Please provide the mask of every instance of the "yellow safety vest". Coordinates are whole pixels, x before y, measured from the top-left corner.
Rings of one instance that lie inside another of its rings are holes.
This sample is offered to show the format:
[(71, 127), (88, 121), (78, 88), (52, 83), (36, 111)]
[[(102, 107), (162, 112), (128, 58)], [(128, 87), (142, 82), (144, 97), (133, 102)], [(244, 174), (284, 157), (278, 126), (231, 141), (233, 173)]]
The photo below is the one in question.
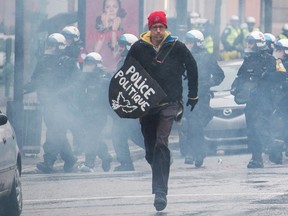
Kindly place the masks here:
[(208, 52), (208, 53), (212, 54), (214, 51), (214, 43), (213, 39), (211, 35), (207, 36), (204, 40), (204, 43), (206, 48)]
[(278, 39), (288, 39), (288, 37), (285, 35), (281, 33), (278, 37), (280, 38)]
[(241, 35), (241, 29), (239, 28), (236, 29), (230, 25), (229, 25), (226, 27), (230, 29), (230, 33), (227, 37), (226, 40), (232, 47), (234, 44), (234, 42), (239, 35), (240, 33)]

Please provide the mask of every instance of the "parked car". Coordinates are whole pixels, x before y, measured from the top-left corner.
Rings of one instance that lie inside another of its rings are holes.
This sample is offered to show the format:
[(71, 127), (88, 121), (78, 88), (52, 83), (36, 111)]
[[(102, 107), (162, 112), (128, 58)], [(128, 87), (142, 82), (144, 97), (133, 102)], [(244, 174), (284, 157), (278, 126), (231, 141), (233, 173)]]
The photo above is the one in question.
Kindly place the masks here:
[(222, 68), (225, 74), (225, 78), (221, 84), (210, 89), (213, 93), (213, 97), (210, 102), (210, 105), (213, 110), (214, 114), (213, 118), (205, 128), (205, 140), (209, 149), (206, 150), (210, 151), (215, 152), (218, 146), (225, 147), (235, 145), (235, 146), (240, 144), (243, 147), (247, 149), (247, 134), (245, 117), (244, 112), (245, 105), (239, 105), (234, 102), (234, 96), (230, 92), (232, 83), (237, 75), (237, 73), (243, 61), (244, 60), (234, 60), (228, 61), (219, 62), (220, 67)]
[(12, 127), (7, 118), (7, 116), (0, 112), (0, 216), (17, 216), (21, 215), (22, 209), (22, 198), (21, 177), (22, 163), (21, 159), (21, 155), (19, 151), (16, 138), (15, 133)]

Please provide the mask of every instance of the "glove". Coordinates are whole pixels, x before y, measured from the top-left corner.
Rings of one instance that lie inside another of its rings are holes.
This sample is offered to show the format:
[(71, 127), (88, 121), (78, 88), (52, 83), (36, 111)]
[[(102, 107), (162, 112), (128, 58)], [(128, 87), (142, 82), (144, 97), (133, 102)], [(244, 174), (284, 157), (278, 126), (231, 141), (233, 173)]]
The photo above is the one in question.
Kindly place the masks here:
[(186, 106), (189, 106), (190, 104), (191, 108), (190, 111), (194, 111), (193, 110), (198, 101), (198, 97), (194, 98), (188, 98), (188, 100), (186, 104)]

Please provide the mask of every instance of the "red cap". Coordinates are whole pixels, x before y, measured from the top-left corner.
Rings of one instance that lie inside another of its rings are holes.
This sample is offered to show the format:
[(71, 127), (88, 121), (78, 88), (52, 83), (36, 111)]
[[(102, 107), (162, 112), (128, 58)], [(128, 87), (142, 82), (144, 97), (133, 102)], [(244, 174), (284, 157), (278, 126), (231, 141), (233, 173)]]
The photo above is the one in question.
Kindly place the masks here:
[(148, 28), (150, 29), (152, 25), (157, 24), (155, 23), (160, 23), (166, 26), (167, 29), (167, 22), (166, 15), (164, 11), (156, 11), (154, 12), (153, 12), (149, 15), (148, 20)]

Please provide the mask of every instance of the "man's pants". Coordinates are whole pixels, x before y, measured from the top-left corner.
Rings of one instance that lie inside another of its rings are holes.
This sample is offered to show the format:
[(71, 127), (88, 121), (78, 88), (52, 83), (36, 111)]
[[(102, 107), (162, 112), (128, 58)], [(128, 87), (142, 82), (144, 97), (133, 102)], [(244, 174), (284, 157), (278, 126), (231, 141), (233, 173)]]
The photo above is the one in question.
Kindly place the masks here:
[(152, 168), (152, 193), (163, 193), (167, 194), (168, 190), (168, 183), (170, 168), (170, 151), (168, 147), (168, 140), (172, 127), (175, 118), (178, 111), (180, 107), (178, 103), (172, 103), (162, 107), (158, 107), (153, 109), (145, 116), (140, 119), (142, 134), (143, 132), (146, 154), (145, 158)]

